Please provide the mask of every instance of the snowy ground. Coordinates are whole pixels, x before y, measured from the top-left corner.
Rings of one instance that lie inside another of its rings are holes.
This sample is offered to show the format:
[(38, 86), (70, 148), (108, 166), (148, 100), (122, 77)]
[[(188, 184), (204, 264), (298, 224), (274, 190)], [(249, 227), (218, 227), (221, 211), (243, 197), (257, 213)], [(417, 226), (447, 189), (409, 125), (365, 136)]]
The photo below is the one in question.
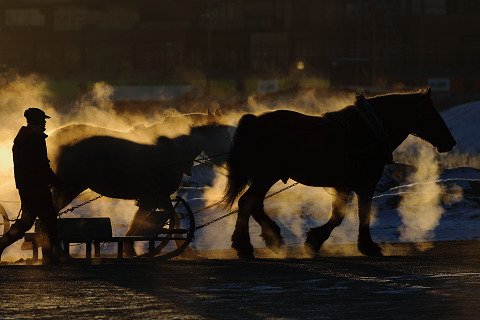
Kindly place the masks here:
[[(437, 244), (431, 251), (380, 258), (348, 256), (325, 256), (315, 259), (259, 259), (251, 261), (201, 259), (193, 260), (150, 261), (146, 262), (136, 261), (100, 264), (81, 263), (58, 266), (32, 266), (0, 265), (0, 319), (265, 319), (480, 319), (480, 261), (479, 257), (480, 241), (450, 241)], [(397, 245), (398, 252), (406, 245)]]
[[(447, 240), (480, 239), (480, 170), (469, 168), (458, 168), (444, 171), (437, 183), (444, 188), (445, 195), (442, 199), (441, 206), (444, 210), (436, 227), (431, 230), (424, 240), (438, 241)], [(282, 233), (288, 246), (302, 246), (305, 238), (305, 233), (309, 228), (317, 226), (326, 221), (330, 208), (330, 195), (322, 188), (316, 188), (297, 186), (276, 197), (266, 200), (265, 204), (267, 212), (273, 212), (273, 216), (282, 228)], [(402, 242), (399, 231), (402, 226), (402, 219), (397, 209), (400, 196), (413, 186), (398, 187), (399, 183), (392, 178), (392, 173), (387, 170), (379, 186), (390, 186), (390, 188), (377, 192), (374, 198), (373, 204), (376, 209), (376, 217), (372, 227), (372, 236), (378, 241), (387, 243)], [(198, 249), (213, 248), (227, 248), (230, 244), (229, 237), (233, 231), (235, 215), (227, 219), (217, 222), (215, 227), (207, 227), (206, 231), (201, 229), (197, 234), (195, 244)], [(356, 243), (358, 224), (355, 199), (352, 199), (348, 213), (342, 225), (333, 232), (329, 243)], [(256, 223), (251, 222), (252, 241), (255, 247), (264, 246), (259, 236), (260, 231)], [(218, 210), (204, 214), (196, 220), (199, 224), (224, 213)], [(187, 194), (193, 207), (201, 207), (204, 203), (201, 198), (196, 198), (191, 194)], [(272, 188), (271, 193), (285, 186), (281, 182)], [(418, 216), (423, 214), (419, 208)], [(214, 245), (210, 242), (217, 238)], [(207, 229), (213, 228), (213, 232)]]
[(457, 145), (454, 150), (464, 153), (480, 153), (480, 101), (476, 102), (472, 102), (454, 107), (442, 112), (442, 116), (453, 134), (457, 141)]

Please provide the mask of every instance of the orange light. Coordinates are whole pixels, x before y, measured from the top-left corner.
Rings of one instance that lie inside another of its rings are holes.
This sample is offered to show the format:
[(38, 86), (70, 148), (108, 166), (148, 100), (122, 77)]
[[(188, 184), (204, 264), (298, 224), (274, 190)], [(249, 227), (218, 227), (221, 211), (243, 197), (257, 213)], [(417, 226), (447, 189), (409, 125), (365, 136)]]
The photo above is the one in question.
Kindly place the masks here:
[(302, 61), (297, 61), (296, 66), (297, 70), (304, 70), (305, 68), (304, 62)]

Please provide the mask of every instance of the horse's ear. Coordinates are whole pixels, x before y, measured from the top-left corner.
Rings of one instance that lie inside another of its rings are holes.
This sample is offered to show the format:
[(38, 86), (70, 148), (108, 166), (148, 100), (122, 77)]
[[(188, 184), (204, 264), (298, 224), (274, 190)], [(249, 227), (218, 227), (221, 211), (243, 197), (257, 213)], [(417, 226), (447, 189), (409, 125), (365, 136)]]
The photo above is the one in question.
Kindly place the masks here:
[(362, 92), (355, 92), (355, 104), (356, 104), (360, 101), (364, 99), (365, 99), (365, 98)]
[(216, 108), (214, 111), (214, 115), (218, 117), (221, 117), (223, 115), (220, 110), (220, 107)]
[(425, 91), (425, 95), (428, 97), (431, 97), (431, 86), (429, 86)]
[(426, 97), (426, 98), (430, 98), (431, 96), (431, 88), (430, 86), (426, 88), (420, 90), (420, 94)]

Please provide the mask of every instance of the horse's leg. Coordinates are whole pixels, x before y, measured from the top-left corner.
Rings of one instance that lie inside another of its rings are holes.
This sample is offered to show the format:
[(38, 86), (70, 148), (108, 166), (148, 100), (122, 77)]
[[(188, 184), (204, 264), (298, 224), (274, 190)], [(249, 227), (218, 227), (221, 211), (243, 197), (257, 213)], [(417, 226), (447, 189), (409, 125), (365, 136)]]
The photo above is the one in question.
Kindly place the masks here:
[(281, 230), (277, 223), (273, 220), (265, 213), (264, 208), (263, 201), (266, 194), (271, 187), (275, 182), (267, 183), (260, 185), (256, 186), (254, 181), (251, 188), (256, 188), (257, 192), (256, 203), (253, 205), (251, 213), (256, 222), (260, 225), (262, 231), (261, 235), (267, 247), (277, 254), (280, 252), (280, 248), (285, 244), (281, 235)]
[[(144, 222), (147, 218), (151, 211), (155, 209), (155, 206), (149, 205), (144, 204), (146, 203), (138, 203), (139, 207), (133, 218), (125, 235), (126, 236), (132, 236), (136, 235), (139, 230)], [(132, 257), (136, 255), (134, 247), (134, 243), (130, 241), (125, 241), (123, 244), (123, 252), (124, 256), (128, 257)]]
[(75, 187), (70, 186), (70, 187), (53, 188), (52, 196), (53, 198), (54, 205), (56, 212), (57, 212), (64, 208), (69, 204), (80, 194), (84, 191), (86, 190), (86, 188), (78, 185), (73, 186)]
[[(60, 187), (54, 187), (52, 191), (52, 197), (54, 208), (56, 214), (60, 214), (60, 211), (72, 202), (77, 196), (83, 192), (86, 188), (78, 184), (72, 185), (65, 184)], [(67, 251), (64, 242), (60, 242), (54, 245), (60, 250), (57, 252), (65, 257), (69, 257), (68, 250)]]
[(336, 193), (332, 205), (332, 212), (331, 216), (327, 222), (323, 225), (315, 228), (311, 228), (307, 233), (305, 244), (305, 248), (307, 252), (310, 256), (314, 256), (318, 252), (322, 245), (329, 237), (334, 228), (340, 225), (344, 218), (349, 196), (349, 192), (345, 191), (335, 190)]
[(360, 252), (365, 255), (370, 256), (383, 256), (380, 246), (378, 245), (372, 240), (370, 230), (371, 203), (372, 201), (373, 191), (368, 193), (364, 193), (358, 194), (358, 199), (359, 231), (358, 241), (357, 245)]
[(279, 255), (281, 247), (285, 244), (283, 238), (281, 234), (281, 230), (277, 223), (268, 216), (265, 212), (262, 203), (260, 208), (254, 210), (252, 216), (255, 220), (261, 227), (261, 236), (264, 241), (265, 245), (271, 250)]
[(266, 228), (267, 226), (266, 219), (261, 217), (261, 213), (263, 210), (263, 200), (265, 195), (269, 188), (267, 183), (262, 183), (257, 180), (254, 180), (246, 192), (239, 198), (238, 205), (239, 209), (235, 229), (232, 235), (232, 246), (237, 252), (237, 256), (241, 259), (254, 259), (253, 246), (251, 245), (249, 233), (249, 219), (251, 214), (254, 212)]

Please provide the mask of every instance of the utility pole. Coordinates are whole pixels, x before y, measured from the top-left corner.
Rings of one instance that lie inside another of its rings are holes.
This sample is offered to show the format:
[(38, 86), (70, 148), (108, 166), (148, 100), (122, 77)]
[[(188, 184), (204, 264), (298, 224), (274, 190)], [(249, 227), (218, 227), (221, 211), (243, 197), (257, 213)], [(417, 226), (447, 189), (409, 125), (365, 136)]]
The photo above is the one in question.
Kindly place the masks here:
[(206, 15), (207, 21), (207, 58), (206, 87), (205, 89), (207, 94), (210, 94), (211, 85), (212, 63), (212, 31), (213, 25), (211, 7), (211, 0), (207, 0), (207, 17)]
[(419, 17), (418, 26), (419, 26), (418, 35), (418, 74), (419, 78), (421, 78), (423, 82), (424, 80), (423, 78), (425, 74), (424, 69), (425, 49), (424, 51), (425, 31), (424, 21), (425, 17), (425, 4), (423, 0), (421, 0), (421, 5), (420, 5), (418, 17)]

